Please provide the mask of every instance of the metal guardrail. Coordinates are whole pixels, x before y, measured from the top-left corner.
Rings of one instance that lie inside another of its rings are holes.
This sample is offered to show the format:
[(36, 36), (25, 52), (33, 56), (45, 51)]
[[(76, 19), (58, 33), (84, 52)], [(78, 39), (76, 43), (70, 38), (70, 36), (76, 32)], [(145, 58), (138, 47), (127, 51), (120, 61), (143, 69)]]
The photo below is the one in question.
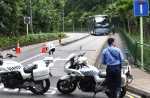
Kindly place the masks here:
[[(115, 28), (115, 32), (116, 32), (120, 33), (126, 43), (128, 49), (132, 60), (134, 63), (136, 65), (141, 68), (142, 66), (140, 65), (141, 55), (141, 51), (140, 50), (141, 44), (134, 41), (129, 37), (123, 29), (119, 28)], [(142, 65), (144, 65), (143, 68), (144, 69), (150, 72), (150, 46), (145, 44), (143, 44), (144, 52), (144, 64)]]

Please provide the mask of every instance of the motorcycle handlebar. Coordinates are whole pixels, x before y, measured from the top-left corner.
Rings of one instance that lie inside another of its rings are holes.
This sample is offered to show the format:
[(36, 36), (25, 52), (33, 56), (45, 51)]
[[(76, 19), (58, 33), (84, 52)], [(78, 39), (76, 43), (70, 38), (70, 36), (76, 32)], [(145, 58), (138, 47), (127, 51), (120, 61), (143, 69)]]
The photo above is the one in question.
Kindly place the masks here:
[(6, 58), (7, 58), (18, 57), (16, 56), (15, 56), (12, 54), (7, 53)]
[(85, 51), (84, 53), (77, 56), (81, 57), (79, 56), (83, 56), (87, 53)]

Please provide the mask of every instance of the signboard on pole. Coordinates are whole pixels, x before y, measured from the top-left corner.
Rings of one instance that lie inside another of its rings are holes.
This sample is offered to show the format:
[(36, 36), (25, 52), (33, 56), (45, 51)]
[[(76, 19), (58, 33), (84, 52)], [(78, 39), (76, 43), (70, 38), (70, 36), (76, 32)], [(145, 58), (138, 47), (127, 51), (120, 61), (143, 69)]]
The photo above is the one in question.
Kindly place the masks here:
[(149, 4), (148, 0), (134, 0), (134, 15), (137, 16), (149, 16)]
[(143, 16), (149, 16), (149, 4), (148, 0), (134, 0), (133, 4), (134, 8), (134, 15), (136, 16), (140, 16), (140, 32), (141, 44), (140, 42), (141, 46), (141, 67), (143, 70), (144, 62), (144, 58), (143, 53), (144, 55), (143, 46)]
[(30, 24), (30, 20), (31, 22), (30, 18), (31, 17), (24, 17), (24, 24)]
[(26, 24), (27, 26), (27, 36), (28, 34), (29, 29), (28, 31), (28, 24), (30, 24), (30, 20), (31, 22), (30, 17), (24, 17), (24, 24)]

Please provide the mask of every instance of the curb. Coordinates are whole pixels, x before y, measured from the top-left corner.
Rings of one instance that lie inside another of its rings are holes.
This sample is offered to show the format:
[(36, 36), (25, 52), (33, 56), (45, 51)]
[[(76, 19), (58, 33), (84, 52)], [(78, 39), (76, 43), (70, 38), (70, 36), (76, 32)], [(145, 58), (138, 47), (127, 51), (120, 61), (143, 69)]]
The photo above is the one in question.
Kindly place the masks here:
[(95, 61), (94, 67), (95, 65), (99, 70), (100, 68), (100, 64), (99, 66), (100, 62), (99, 64), (100, 61), (102, 52), (104, 48), (107, 41), (108, 40), (106, 40), (104, 45), (103, 45), (101, 49), (98, 53), (99, 54), (101, 55), (99, 55), (98, 55)]
[(136, 87), (132, 86), (128, 85), (130, 86), (127, 86), (127, 90), (131, 92), (141, 96), (141, 98), (150, 98), (150, 92), (146, 91)]
[(80, 38), (70, 41), (62, 43), (61, 42), (61, 46), (63, 46), (71, 44), (78, 41), (88, 37), (91, 35), (87, 35), (85, 36), (81, 38)]

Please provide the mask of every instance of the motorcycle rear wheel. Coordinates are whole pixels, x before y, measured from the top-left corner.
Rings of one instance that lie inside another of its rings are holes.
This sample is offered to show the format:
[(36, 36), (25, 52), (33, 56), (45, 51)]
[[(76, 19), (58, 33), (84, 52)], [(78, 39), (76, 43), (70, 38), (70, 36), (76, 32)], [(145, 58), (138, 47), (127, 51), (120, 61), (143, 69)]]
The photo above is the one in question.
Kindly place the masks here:
[[(124, 86), (123, 88), (122, 86), (121, 95), (120, 93), (120, 98), (124, 98), (124, 97), (126, 93), (126, 86)], [(110, 98), (110, 92), (105, 92), (105, 93), (108, 97), (109, 98)]]
[(69, 81), (67, 80), (59, 80), (57, 83), (57, 87), (58, 91), (62, 93), (63, 94), (69, 94), (73, 92), (73, 90), (74, 92), (77, 86), (77, 84), (75, 83), (69, 83)]
[(37, 95), (41, 95), (45, 93), (49, 90), (50, 84), (50, 80), (49, 79), (45, 79), (45, 80), (36, 81), (35, 84), (36, 86), (36, 84), (41, 86), (39, 87), (30, 87), (31, 92), (32, 92)]

